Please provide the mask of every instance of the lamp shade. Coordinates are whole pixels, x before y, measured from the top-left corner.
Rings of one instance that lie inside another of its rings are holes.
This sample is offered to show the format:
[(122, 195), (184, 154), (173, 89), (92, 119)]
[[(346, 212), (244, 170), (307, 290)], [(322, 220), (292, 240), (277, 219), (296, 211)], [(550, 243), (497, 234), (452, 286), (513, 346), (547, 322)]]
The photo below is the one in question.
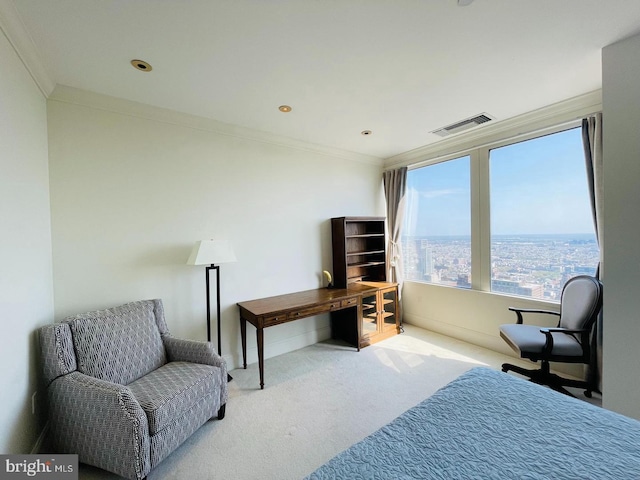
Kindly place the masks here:
[(200, 240), (195, 243), (190, 256), (187, 262), (188, 265), (204, 265), (236, 262), (236, 256), (229, 242), (225, 240)]

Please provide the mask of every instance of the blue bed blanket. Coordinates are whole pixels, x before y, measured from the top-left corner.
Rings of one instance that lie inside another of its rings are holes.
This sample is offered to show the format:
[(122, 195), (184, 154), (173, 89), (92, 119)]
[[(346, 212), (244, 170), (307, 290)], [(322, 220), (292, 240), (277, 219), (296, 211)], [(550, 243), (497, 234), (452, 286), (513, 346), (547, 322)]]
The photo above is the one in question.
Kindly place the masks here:
[(311, 480), (340, 479), (483, 479), (640, 479), (640, 422), (603, 409), (507, 374), (485, 368), (476, 368), (467, 372), (365, 439), (341, 453), (307, 477)]

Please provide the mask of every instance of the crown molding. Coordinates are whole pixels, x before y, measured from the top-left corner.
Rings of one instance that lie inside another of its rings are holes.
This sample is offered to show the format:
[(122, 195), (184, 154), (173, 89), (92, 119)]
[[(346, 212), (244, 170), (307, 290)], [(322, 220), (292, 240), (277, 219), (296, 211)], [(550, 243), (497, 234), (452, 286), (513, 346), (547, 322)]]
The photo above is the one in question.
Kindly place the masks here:
[(191, 128), (262, 143), (286, 147), (331, 157), (382, 167), (383, 163), (383, 158), (358, 153), (346, 150), (304, 142), (287, 137), (234, 125), (207, 118), (158, 107), (62, 85), (57, 85), (49, 97), (49, 101), (54, 101), (92, 108), (169, 124)]
[(0, 0), (0, 29), (3, 33), (20, 59), (45, 98), (48, 98), (55, 87), (55, 83), (53, 79), (49, 74), (32, 38), (28, 32), (12, 0)]
[(427, 160), (450, 155), (484, 146), (513, 137), (529, 134), (542, 129), (583, 118), (602, 109), (602, 90), (598, 90), (562, 101), (518, 116), (477, 127), (472, 130), (384, 159), (384, 168), (389, 169), (416, 164)]

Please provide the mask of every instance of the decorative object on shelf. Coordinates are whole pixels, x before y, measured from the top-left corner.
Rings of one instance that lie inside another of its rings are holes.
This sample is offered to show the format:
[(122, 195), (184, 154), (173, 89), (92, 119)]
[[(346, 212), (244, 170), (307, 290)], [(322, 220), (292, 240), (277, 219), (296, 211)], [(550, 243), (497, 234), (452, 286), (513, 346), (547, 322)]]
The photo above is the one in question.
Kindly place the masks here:
[(323, 270), (323, 274), (328, 284), (327, 283), (327, 288), (329, 289), (334, 288), (333, 286), (331, 273), (329, 271), (325, 270)]
[[(220, 281), (219, 264), (235, 262), (237, 261), (235, 254), (229, 242), (225, 240), (200, 240), (195, 243), (190, 256), (187, 262), (188, 265), (207, 265), (205, 273), (206, 277), (206, 295), (207, 317), (207, 340), (211, 342), (211, 325), (210, 302), (210, 270), (216, 270), (216, 281), (217, 345), (218, 355), (222, 356), (221, 349), (221, 324), (220, 301)], [(228, 374), (228, 381), (233, 378)]]

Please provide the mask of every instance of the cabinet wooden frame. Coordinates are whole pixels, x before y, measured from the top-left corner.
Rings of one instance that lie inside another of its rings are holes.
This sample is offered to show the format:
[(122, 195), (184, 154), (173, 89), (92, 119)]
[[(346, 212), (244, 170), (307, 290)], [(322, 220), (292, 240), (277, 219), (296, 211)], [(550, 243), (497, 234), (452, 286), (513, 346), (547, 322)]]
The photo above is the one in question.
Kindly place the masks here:
[(385, 282), (361, 282), (362, 284), (370, 286), (377, 286), (377, 291), (362, 296), (362, 323), (360, 341), (361, 348), (380, 341), (400, 333), (400, 325), (398, 311), (398, 288), (397, 284)]
[(350, 284), (360, 281), (384, 281), (386, 277), (386, 250), (385, 217), (337, 217), (331, 219), (332, 225), (333, 279), (336, 288), (345, 288)]
[(352, 345), (362, 348), (400, 333), (400, 323), (398, 313), (398, 284), (387, 282), (358, 282), (354, 285), (360, 285), (364, 287), (373, 287), (370, 291), (363, 293), (361, 302), (358, 329), (356, 329), (352, 322), (345, 316), (345, 312), (336, 311), (331, 313), (331, 325), (332, 337), (343, 340)]

